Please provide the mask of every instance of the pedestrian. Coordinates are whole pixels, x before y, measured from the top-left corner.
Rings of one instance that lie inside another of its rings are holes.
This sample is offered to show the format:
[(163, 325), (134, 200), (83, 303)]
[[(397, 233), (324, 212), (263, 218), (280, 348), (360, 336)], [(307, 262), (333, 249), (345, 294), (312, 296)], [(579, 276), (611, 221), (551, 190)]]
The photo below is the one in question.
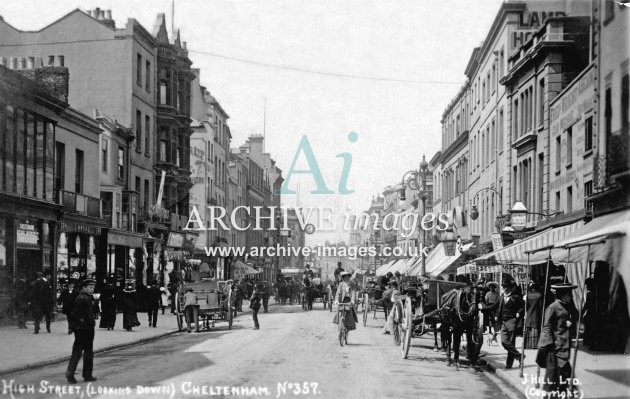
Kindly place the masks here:
[(123, 327), (126, 331), (131, 332), (133, 328), (139, 326), (140, 323), (137, 317), (137, 294), (135, 289), (132, 283), (127, 285), (127, 286), (123, 292), (124, 303), (123, 308)]
[(155, 282), (151, 282), (146, 292), (146, 309), (148, 316), (149, 327), (156, 327), (158, 315), (158, 311), (162, 305), (161, 298), (161, 294)]
[(102, 312), (100, 321), (99, 328), (107, 328), (108, 331), (113, 330), (115, 325), (116, 319), (116, 291), (114, 285), (113, 286), (114, 280), (110, 277), (102, 290), (100, 299), (101, 299)]
[(263, 287), (262, 292), (262, 302), (263, 308), (264, 313), (268, 313), (269, 300), (271, 295), (271, 288), (268, 282), (262, 282)]
[[(382, 300), (383, 307), (388, 309), (392, 308), (395, 301), (396, 295), (398, 295), (398, 283), (394, 277), (388, 283), (388, 289), (384, 292)], [(393, 330), (393, 324), (394, 312), (389, 310), (387, 319), (385, 324), (383, 328), (383, 334), (390, 334)]]
[(79, 293), (79, 290), (76, 285), (74, 281), (70, 280), (67, 286), (63, 289), (57, 302), (58, 304), (62, 306), (62, 313), (66, 316), (68, 327), (68, 335), (72, 334), (71, 321), (71, 312), (74, 306), (74, 304)]
[(252, 315), (254, 323), (254, 330), (259, 330), (258, 312), (261, 306), (263, 291), (264, 286), (260, 283), (255, 286), (255, 288), (249, 300), (250, 302), (249, 308), (252, 309)]
[(37, 279), (30, 284), (30, 304), (31, 312), (33, 316), (35, 329), (34, 334), (39, 334), (41, 320), (45, 317), (46, 328), (48, 333), (51, 333), (51, 320), (53, 303), (52, 300), (52, 291), (49, 282), (45, 280), (41, 272), (37, 272)]
[(523, 314), (524, 303), (518, 291), (515, 283), (509, 278), (504, 278), (502, 285), (504, 292), (499, 302), (496, 320), (501, 329), (501, 340), (502, 346), (507, 350), (506, 369), (511, 369), (515, 358), (521, 363), (521, 355), (516, 348), (515, 344), (517, 325), (518, 321)]
[(197, 309), (198, 299), (192, 288), (187, 288), (184, 297), (184, 306), (185, 314), (187, 325), (187, 332), (190, 333), (191, 331), (191, 323), (194, 322), (196, 332), (199, 332), (198, 315)]
[(556, 300), (545, 310), (542, 332), (538, 345), (538, 352), (536, 361), (539, 366), (546, 368), (546, 372), (543, 387), (548, 397), (573, 397), (566, 394), (569, 387), (571, 374), (570, 355), (571, 335), (575, 336), (575, 324), (578, 313), (572, 301), (572, 290), (578, 286), (568, 283), (552, 284), (551, 289), (555, 292)]
[(499, 300), (499, 295), (497, 292), (498, 283), (490, 281), (490, 282), (485, 283), (489, 290), (485, 295), (484, 300), (485, 305), (484, 308), (485, 317), (484, 320), (484, 327), (486, 327), (488, 332), (492, 334), (492, 340), (496, 341), (496, 334), (497, 336), (496, 327), (494, 324), (495, 316), (498, 308)]
[(525, 349), (537, 349), (540, 333), (542, 314), (542, 294), (540, 293), (537, 285), (533, 283), (529, 286), (528, 293), (526, 297), (527, 304), (526, 309), (527, 309), (524, 322), (524, 331)]
[(170, 299), (169, 294), (165, 287), (161, 285), (160, 289), (161, 299), (161, 305), (162, 315), (166, 314), (165, 313), (165, 309), (168, 305), (170, 308)]
[(81, 289), (75, 301), (71, 314), (71, 323), (75, 338), (73, 344), (71, 357), (65, 374), (67, 381), (71, 384), (76, 384), (77, 382), (74, 376), (79, 361), (83, 354), (83, 367), (82, 374), (84, 381), (88, 382), (98, 380), (93, 375), (93, 345), (95, 330), (95, 322), (93, 310), (92, 296), (94, 291), (95, 284), (95, 280), (91, 279), (86, 279), (81, 282)]
[(342, 263), (340, 262), (337, 263), (337, 267), (334, 271), (334, 275), (336, 283), (338, 283), (341, 281), (340, 274), (345, 271), (344, 270), (342, 267)]
[(18, 327), (20, 329), (28, 329), (26, 324), (29, 307), (29, 286), (24, 278), (20, 278), (16, 280), (16, 282), (13, 291), (12, 300), (13, 304), (13, 308), (16, 312)]

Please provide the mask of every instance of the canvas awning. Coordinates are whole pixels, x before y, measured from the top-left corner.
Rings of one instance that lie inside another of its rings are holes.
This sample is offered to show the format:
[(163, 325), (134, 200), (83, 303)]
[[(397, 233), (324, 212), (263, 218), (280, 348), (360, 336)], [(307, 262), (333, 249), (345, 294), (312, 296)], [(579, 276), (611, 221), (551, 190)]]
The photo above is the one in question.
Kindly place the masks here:
[[(584, 281), (587, 276), (587, 254), (589, 262), (596, 261), (604, 261), (617, 270), (623, 281), (627, 290), (630, 285), (630, 241), (630, 210), (625, 210), (596, 218), (583, 226), (564, 239), (555, 243), (551, 256), (554, 262), (567, 264), (567, 276), (574, 284), (578, 284), (581, 292)], [(630, 309), (630, 295), (626, 296), (628, 309)], [(547, 255), (549, 251), (541, 251)]]
[(261, 273), (261, 272), (238, 260), (234, 266), (233, 265), (234, 269), (235, 275), (245, 275), (256, 274)]
[(385, 275), (395, 267), (397, 263), (401, 261), (402, 260), (392, 260), (379, 267), (376, 271), (376, 276), (381, 276)]
[[(579, 221), (571, 224), (544, 230), (524, 239), (490, 253), (480, 256), (473, 261), (477, 266), (482, 265), (510, 264), (523, 265), (528, 265), (528, 256), (526, 251), (530, 251), (534, 249), (547, 247), (568, 237), (577, 230), (584, 225), (583, 221)], [(530, 254), (529, 259), (529, 264), (538, 264), (545, 263), (549, 254), (544, 251)]]
[[(429, 277), (437, 277), (441, 274), (459, 258), (463, 251), (467, 251), (473, 244), (471, 243), (463, 245), (457, 250), (453, 256), (447, 256), (445, 252), (443, 243), (439, 243), (434, 250), (430, 252), (425, 261), (426, 272)], [(416, 262), (413, 266), (413, 270), (410, 271), (409, 275), (418, 276), (421, 272), (421, 258), (420, 262)]]

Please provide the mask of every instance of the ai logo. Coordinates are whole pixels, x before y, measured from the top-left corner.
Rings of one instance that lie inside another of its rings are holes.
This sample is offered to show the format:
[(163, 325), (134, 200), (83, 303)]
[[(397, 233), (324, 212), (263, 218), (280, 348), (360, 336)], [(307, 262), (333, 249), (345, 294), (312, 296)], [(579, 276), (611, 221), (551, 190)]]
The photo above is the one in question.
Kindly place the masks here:
[[(290, 168), (284, 181), (278, 193), (281, 194), (296, 194), (295, 191), (289, 188), (290, 178), (295, 174), (308, 174), (312, 175), (317, 188), (310, 193), (315, 194), (334, 194), (334, 192), (327, 187), (307, 136), (303, 134)], [(343, 166), (340, 178), (338, 184), (338, 190), (339, 194), (351, 194), (355, 190), (349, 190), (347, 186), (349, 174), (352, 162), (352, 155), (348, 152), (339, 154), (335, 157), (343, 159)], [(302, 154), (303, 154), (308, 165), (309, 169), (295, 169), (296, 165)], [(349, 132), (347, 138), (352, 144), (358, 140), (358, 134), (355, 132)]]

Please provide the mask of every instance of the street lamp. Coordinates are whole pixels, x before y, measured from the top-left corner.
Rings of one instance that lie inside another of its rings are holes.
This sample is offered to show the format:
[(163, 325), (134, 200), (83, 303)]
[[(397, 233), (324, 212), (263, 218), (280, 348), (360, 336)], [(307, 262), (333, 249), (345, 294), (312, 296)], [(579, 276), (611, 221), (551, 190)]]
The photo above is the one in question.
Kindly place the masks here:
[[(421, 221), (424, 217), (426, 213), (426, 202), (428, 195), (426, 183), (426, 179), (428, 171), (428, 164), (425, 159), (425, 155), (424, 154), (421, 162), (420, 162), (418, 170), (411, 170), (406, 172), (403, 176), (401, 186), (399, 190), (399, 198), (402, 202), (406, 200), (406, 187), (408, 187), (419, 192), (419, 196), (422, 202), (422, 218), (419, 219), (418, 228), (421, 229)], [(422, 257), (421, 276), (425, 278), (426, 272), (426, 258), (422, 250)], [(423, 228), (423, 246), (426, 242), (426, 232)]]
[(518, 231), (524, 229), (526, 225), (527, 217), (528, 212), (526, 207), (521, 201), (517, 201), (510, 210), (511, 218), (511, 223), (513, 228)]
[(453, 256), (455, 255), (457, 240), (458, 242), (457, 235), (453, 231), (452, 227), (450, 227), (442, 234), (441, 241), (444, 245), (445, 256)]

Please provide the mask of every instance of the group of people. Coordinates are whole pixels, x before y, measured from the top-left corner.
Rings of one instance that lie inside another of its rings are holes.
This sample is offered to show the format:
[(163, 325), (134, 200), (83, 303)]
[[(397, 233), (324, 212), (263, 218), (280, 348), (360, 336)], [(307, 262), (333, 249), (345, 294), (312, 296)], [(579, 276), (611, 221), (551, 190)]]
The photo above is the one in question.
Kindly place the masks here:
[(41, 272), (36, 272), (36, 279), (29, 284), (24, 278), (18, 278), (15, 284), (12, 296), (13, 307), (16, 313), (18, 326), (19, 329), (27, 329), (27, 319), (30, 312), (34, 322), (34, 334), (39, 334), (40, 330), (40, 323), (44, 320), (47, 333), (51, 333), (51, 324), (54, 305), (54, 299), (50, 272), (45, 275)]
[[(575, 326), (577, 318), (577, 312), (572, 299), (572, 290), (577, 287), (569, 283), (551, 284), (548, 296), (554, 295), (555, 301), (549, 298), (545, 304), (545, 296), (538, 284), (531, 282), (528, 286), (525, 296), (520, 287), (510, 275), (504, 275), (501, 283), (502, 293), (498, 293), (498, 284), (481, 279), (475, 284), (469, 283), (465, 291), (470, 297), (483, 322), (480, 333), (489, 333), (489, 343), (495, 342), (499, 333), (501, 344), (507, 353), (505, 369), (512, 368), (515, 360), (520, 363), (525, 357), (515, 345), (517, 335), (523, 335), (525, 349), (538, 349), (536, 361), (540, 367), (546, 369), (543, 389), (548, 392), (560, 392), (569, 389), (567, 385), (571, 375), (569, 359), (571, 336), (575, 337)], [(389, 273), (372, 283), (373, 288), (378, 290), (381, 304), (386, 310), (391, 309), (394, 299), (399, 291), (402, 276)], [(390, 334), (393, 328), (393, 312), (389, 312), (383, 333)]]

